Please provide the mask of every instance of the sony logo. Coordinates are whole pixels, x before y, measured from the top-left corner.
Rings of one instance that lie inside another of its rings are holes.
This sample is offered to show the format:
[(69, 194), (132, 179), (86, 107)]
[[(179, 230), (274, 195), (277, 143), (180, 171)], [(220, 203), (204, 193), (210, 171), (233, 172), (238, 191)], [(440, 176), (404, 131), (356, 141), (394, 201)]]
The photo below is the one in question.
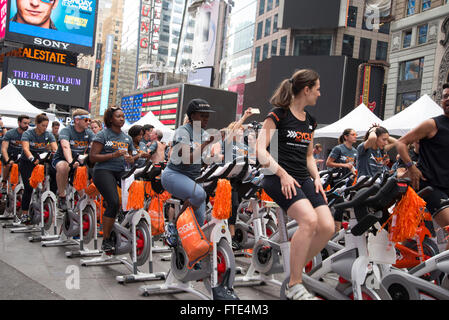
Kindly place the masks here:
[(70, 45), (71, 44), (67, 43), (51, 40), (48, 39), (34, 38), (34, 44), (36, 45), (40, 45), (53, 48), (61, 48), (67, 50)]

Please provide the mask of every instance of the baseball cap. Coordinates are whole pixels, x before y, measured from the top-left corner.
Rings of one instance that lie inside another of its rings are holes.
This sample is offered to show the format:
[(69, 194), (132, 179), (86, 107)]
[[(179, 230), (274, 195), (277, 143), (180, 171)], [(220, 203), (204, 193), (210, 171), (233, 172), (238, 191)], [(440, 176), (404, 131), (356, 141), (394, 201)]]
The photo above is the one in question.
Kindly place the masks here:
[(216, 111), (212, 110), (210, 105), (206, 100), (197, 98), (196, 99), (192, 99), (189, 103), (187, 109), (186, 114), (189, 116), (195, 112), (214, 112)]

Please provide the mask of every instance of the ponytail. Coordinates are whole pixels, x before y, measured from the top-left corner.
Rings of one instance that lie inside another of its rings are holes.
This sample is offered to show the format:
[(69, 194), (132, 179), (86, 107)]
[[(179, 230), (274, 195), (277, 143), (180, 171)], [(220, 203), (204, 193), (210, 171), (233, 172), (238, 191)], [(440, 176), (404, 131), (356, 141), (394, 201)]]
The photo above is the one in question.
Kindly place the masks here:
[(338, 139), (339, 144), (342, 144), (346, 141), (345, 136), (347, 136), (353, 131), (354, 131), (353, 129), (349, 128), (347, 129), (345, 129), (342, 134)]
[(307, 69), (301, 69), (303, 70), (296, 71), (290, 79), (283, 80), (269, 101), (272, 105), (286, 109), (289, 109), (292, 99), (302, 91), (306, 87), (313, 88), (316, 84), (316, 82), (319, 78), (319, 74), (313, 70)]

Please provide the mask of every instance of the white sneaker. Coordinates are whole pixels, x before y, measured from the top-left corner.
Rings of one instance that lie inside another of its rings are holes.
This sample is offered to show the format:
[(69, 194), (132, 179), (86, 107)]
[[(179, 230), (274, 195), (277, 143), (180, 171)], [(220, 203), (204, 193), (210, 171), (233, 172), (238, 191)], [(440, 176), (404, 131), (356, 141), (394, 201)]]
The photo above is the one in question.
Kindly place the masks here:
[(287, 284), (286, 292), (286, 296), (288, 300), (319, 300), (317, 297), (312, 294), (301, 284), (296, 284), (292, 287), (290, 289), (288, 285)]

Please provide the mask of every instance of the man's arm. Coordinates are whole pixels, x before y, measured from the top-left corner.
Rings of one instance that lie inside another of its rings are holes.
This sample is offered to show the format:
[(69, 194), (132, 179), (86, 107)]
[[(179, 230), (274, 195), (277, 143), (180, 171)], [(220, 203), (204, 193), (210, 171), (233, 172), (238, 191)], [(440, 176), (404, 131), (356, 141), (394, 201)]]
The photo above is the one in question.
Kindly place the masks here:
[(8, 155), (7, 150), (9, 146), (9, 141), (4, 141), (3, 139), (1, 149), (2, 156), (5, 162), (5, 163), (9, 160), (9, 156)]

